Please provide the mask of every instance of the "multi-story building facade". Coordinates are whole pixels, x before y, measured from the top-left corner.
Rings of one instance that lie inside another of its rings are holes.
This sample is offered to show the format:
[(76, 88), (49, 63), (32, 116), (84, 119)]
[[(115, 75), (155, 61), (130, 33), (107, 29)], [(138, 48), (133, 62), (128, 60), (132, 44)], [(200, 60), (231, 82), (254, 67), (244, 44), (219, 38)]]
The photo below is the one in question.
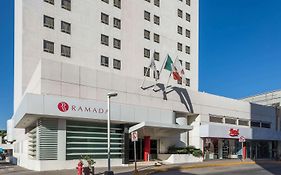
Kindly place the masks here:
[[(140, 138), (137, 146), (139, 150), (138, 159), (143, 160), (158, 158), (159, 154), (167, 152), (168, 147), (173, 145), (182, 146), (192, 145), (203, 150), (205, 159), (237, 158), (242, 149), (238, 141), (239, 136), (244, 136), (249, 143), (244, 148), (249, 158), (257, 158), (257, 153), (252, 151), (251, 140), (255, 140), (264, 143), (264, 152), (260, 158), (273, 157), (273, 151), (281, 137), (275, 126), (275, 112), (274, 108), (226, 98), (198, 92), (198, 0), (176, 0), (172, 1), (156, 0), (87, 0), (83, 1), (73, 0), (15, 0), (15, 34), (14, 115), (8, 122), (8, 140), (14, 140), (14, 159), (19, 165), (37, 170), (43, 170), (73, 168), (82, 155), (89, 155), (96, 159), (97, 166), (105, 166), (107, 155), (106, 117), (108, 110), (106, 106), (106, 100), (108, 92), (117, 92), (119, 96), (112, 98), (112, 127), (111, 131), (112, 143), (111, 157), (113, 165), (127, 164), (133, 158), (132, 145), (129, 139), (129, 132), (138, 130)], [(163, 69), (168, 53), (174, 61), (179, 58), (185, 73), (184, 81), (176, 81), (169, 77), (170, 72)], [(152, 57), (160, 74), (160, 78), (155, 86), (155, 72), (148, 68)], [(255, 126), (250, 123), (255, 120), (259, 121)], [(228, 134), (234, 130), (236, 134)]]

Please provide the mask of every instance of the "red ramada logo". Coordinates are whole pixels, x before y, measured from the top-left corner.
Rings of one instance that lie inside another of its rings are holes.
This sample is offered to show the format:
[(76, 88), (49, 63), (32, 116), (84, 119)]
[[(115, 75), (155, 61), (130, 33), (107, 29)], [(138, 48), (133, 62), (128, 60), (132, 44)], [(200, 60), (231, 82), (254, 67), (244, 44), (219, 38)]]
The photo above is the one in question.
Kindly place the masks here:
[(60, 104), (59, 102), (57, 106), (58, 108), (61, 112), (64, 112), (68, 111), (69, 107), (69, 105), (65, 102), (60, 102)]
[(229, 135), (233, 137), (234, 137), (239, 135), (239, 129), (235, 129), (231, 128), (229, 131)]

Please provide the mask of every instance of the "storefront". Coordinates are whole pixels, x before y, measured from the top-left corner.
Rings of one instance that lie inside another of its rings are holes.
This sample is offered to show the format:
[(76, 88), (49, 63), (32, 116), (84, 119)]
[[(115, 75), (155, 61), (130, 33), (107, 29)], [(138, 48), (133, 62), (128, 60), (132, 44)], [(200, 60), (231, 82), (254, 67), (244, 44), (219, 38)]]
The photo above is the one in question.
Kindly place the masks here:
[[(204, 138), (204, 159), (206, 160), (221, 159), (229, 159), (242, 158), (243, 152), (242, 146), (242, 142), (239, 142), (239, 139), (234, 139), (214, 138)], [(245, 142), (244, 141), (243, 146), (245, 150), (245, 157), (251, 159), (271, 159), (275, 157), (277, 153), (276, 154), (277, 146), (277, 141), (271, 141), (253, 140), (249, 140)]]

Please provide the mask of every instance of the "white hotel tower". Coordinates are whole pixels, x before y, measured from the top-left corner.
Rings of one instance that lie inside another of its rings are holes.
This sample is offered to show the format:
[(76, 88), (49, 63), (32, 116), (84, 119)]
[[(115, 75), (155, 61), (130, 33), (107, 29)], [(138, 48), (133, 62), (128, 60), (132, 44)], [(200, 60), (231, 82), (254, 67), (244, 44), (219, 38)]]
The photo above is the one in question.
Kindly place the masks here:
[[(280, 125), (276, 124), (276, 113), (274, 108), (198, 92), (198, 0), (15, 0), (15, 41), (14, 74), (14, 114), (8, 122), (8, 139), (14, 142), (13, 161), (21, 166), (37, 171), (74, 168), (82, 155), (91, 155), (97, 162), (96, 166), (107, 166), (107, 132), (106, 128), (107, 114), (106, 100), (108, 92), (117, 92), (119, 96), (112, 98), (111, 119), (112, 164), (116, 166), (129, 163), (133, 159), (132, 144), (129, 138), (129, 132), (136, 130), (139, 134), (137, 160), (147, 160), (169, 158), (166, 153), (169, 146), (194, 146), (204, 151), (203, 159), (213, 159), (236, 158), (244, 153), (249, 158), (273, 158), (280, 149)], [(178, 58), (185, 70), (186, 81), (176, 81), (171, 77), (165, 93), (164, 89), (170, 73), (163, 68), (160, 75), (160, 79), (155, 87), (154, 72), (149, 67), (150, 59), (154, 58), (157, 69), (160, 70), (166, 59), (168, 53), (173, 61)], [(243, 135), (246, 139), (243, 149), (237, 139)]]

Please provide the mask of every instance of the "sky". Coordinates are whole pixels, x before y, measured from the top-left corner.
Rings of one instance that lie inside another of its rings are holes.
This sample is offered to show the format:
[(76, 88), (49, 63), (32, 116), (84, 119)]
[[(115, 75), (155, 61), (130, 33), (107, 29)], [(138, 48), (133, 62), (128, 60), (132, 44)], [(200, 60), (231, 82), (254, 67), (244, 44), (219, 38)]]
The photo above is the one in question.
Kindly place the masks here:
[[(200, 0), (199, 27), (199, 90), (210, 93), (231, 98), (240, 98), (264, 92), (281, 89), (281, 11), (281, 0)], [(6, 129), (6, 120), (10, 118), (13, 114), (13, 0), (0, 0), (0, 80), (0, 129)]]

